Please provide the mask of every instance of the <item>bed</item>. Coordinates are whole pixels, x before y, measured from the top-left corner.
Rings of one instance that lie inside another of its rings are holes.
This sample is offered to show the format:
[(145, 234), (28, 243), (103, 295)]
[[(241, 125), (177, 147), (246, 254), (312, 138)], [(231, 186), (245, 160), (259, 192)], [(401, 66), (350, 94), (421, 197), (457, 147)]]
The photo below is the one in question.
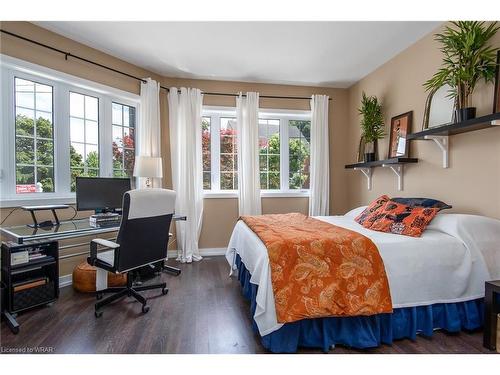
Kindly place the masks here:
[(267, 249), (257, 235), (241, 220), (235, 225), (226, 255), (232, 271), (236, 271), (245, 297), (250, 300), (253, 327), (260, 334), (263, 346), (273, 352), (296, 352), (299, 347), (316, 347), (326, 351), (338, 344), (359, 348), (376, 347), (383, 343), (390, 344), (396, 339), (406, 338), (415, 339), (417, 333), (431, 336), (434, 329), (444, 329), (453, 333), (462, 329), (473, 330), (482, 326), (483, 313), (484, 281), (500, 278), (500, 221), (482, 216), (440, 213), (435, 217), (421, 237), (417, 238), (374, 231), (362, 227), (353, 219), (366, 207), (359, 207), (342, 216), (315, 217), (320, 220), (357, 232), (371, 239), (378, 249), (385, 266), (394, 312), (367, 316), (314, 318), (283, 324), (277, 321)]

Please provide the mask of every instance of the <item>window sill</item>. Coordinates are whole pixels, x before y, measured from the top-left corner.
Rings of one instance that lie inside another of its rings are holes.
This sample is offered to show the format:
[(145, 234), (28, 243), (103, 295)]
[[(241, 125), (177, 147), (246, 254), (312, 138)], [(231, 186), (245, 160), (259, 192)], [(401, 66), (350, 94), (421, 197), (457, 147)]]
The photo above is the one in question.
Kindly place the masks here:
[[(261, 198), (302, 198), (310, 196), (309, 191), (287, 191), (289, 192), (281, 191), (261, 191)], [(239, 194), (235, 191), (219, 192), (208, 191), (204, 191), (204, 196), (203, 194), (204, 199), (219, 199), (224, 198), (237, 199)]]
[[(76, 199), (75, 195), (62, 196), (58, 196), (38, 197), (31, 195), (32, 196), (1, 199), (0, 202), (0, 208), (7, 208), (23, 206), (32, 205), (38, 205), (61, 204), (76, 204)], [(50, 194), (49, 192), (45, 194)]]

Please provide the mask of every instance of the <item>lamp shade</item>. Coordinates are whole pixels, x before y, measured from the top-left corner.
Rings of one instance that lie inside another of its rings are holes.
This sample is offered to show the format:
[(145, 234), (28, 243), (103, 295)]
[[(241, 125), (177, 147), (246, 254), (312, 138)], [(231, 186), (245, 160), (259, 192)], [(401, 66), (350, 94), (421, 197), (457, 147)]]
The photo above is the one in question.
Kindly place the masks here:
[(133, 175), (136, 177), (162, 178), (162, 157), (137, 156), (135, 160)]

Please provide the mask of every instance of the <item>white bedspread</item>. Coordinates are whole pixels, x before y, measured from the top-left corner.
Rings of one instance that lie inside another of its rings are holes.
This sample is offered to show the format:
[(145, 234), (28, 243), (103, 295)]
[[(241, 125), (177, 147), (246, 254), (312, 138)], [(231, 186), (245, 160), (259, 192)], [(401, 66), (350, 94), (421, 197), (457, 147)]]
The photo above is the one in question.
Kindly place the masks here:
[[(394, 308), (408, 307), (441, 303), (459, 302), (484, 297), (484, 282), (491, 279), (493, 273), (500, 274), (500, 221), (473, 215), (439, 214), (420, 238), (377, 232), (364, 228), (353, 220), (354, 211), (343, 216), (316, 217), (319, 219), (360, 233), (371, 239), (377, 246), (386, 269)], [(278, 329), (283, 325), (277, 322), (267, 249), (258, 237), (243, 221), (239, 221), (234, 228), (226, 255), (228, 262), (233, 265), (235, 251), (239, 255), (251, 275), (251, 282), (259, 286), (256, 301), (257, 305), (254, 317), (262, 337)], [(491, 259), (489, 271), (484, 258)]]

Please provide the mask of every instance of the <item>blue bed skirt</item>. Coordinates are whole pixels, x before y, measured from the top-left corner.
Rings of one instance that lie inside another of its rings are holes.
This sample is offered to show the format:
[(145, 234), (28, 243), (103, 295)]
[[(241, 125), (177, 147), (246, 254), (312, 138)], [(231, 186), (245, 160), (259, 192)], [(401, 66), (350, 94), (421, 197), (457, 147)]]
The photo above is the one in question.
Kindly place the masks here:
[[(430, 337), (435, 329), (443, 329), (449, 332), (457, 332), (463, 329), (472, 330), (482, 327), (483, 322), (483, 298), (459, 303), (436, 304), (424, 306), (394, 309), (393, 314), (380, 314), (371, 316), (322, 318), (306, 319), (291, 323), (287, 323), (278, 330), (260, 338), (264, 347), (272, 352), (279, 353), (295, 353), (299, 347), (319, 348), (326, 352), (334, 345), (342, 345), (359, 349), (375, 347), (385, 344), (392, 344), (393, 340), (407, 338), (415, 340), (417, 333)], [(249, 282), (251, 276), (238, 254), (236, 262), (239, 271), (238, 278), (243, 289), (243, 295), (251, 302), (251, 316), (253, 317), (256, 307), (256, 298), (258, 286)], [(254, 331), (258, 332), (257, 326), (252, 317)]]

